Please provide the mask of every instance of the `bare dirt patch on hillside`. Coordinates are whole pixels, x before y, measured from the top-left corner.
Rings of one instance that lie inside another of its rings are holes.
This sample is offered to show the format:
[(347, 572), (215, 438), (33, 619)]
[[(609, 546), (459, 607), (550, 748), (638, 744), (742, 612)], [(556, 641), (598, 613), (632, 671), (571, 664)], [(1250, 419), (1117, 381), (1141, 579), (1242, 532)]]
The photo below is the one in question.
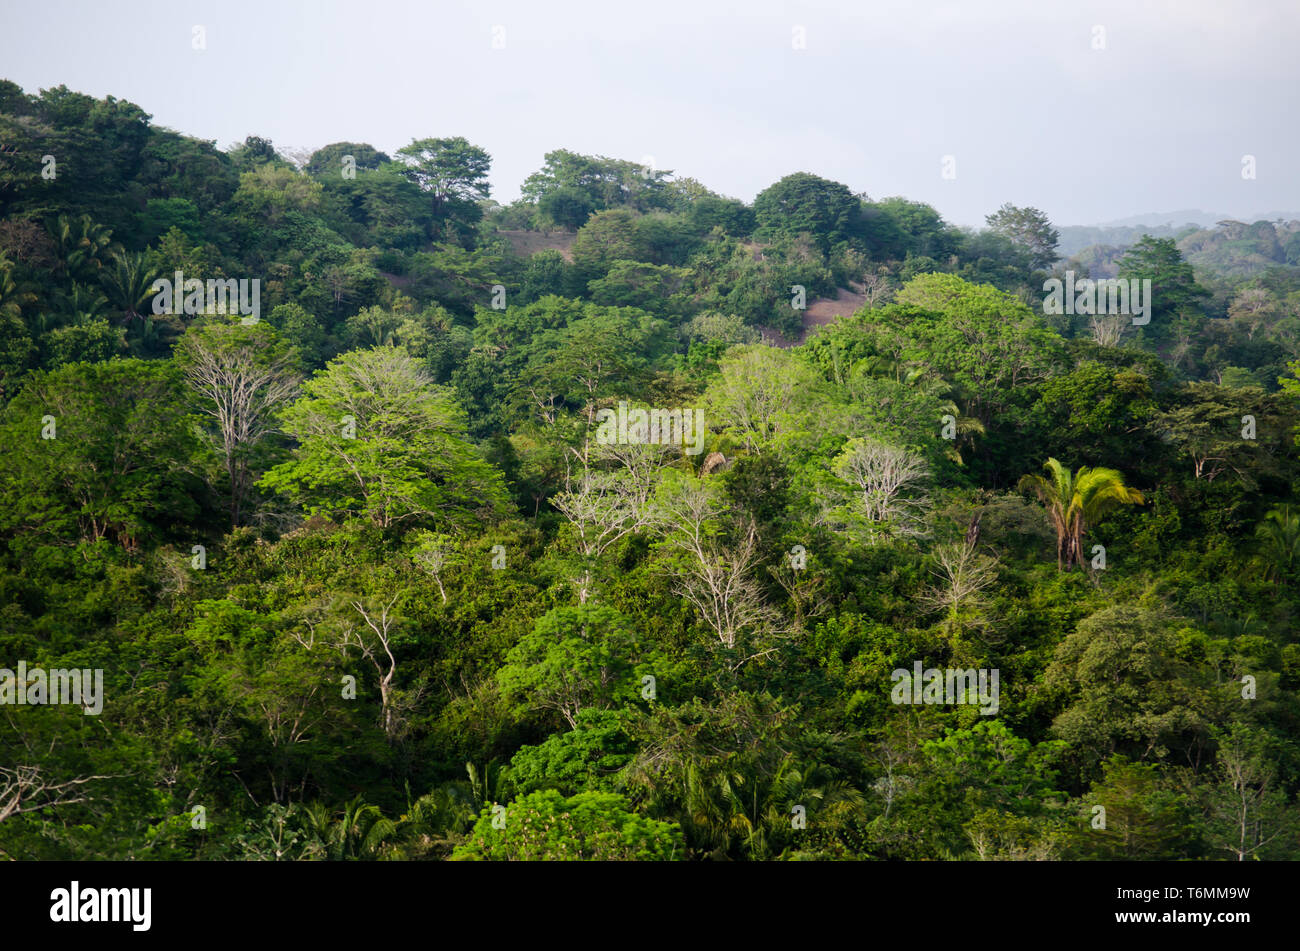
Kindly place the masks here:
[(855, 284), (853, 289), (838, 288), (835, 298), (825, 297), (812, 300), (804, 311), (801, 331), (795, 338), (791, 339), (770, 328), (760, 328), (764, 342), (777, 347), (786, 348), (802, 345), (814, 329), (831, 323), (843, 316), (849, 316), (866, 305), (867, 299)]
[(571, 246), (576, 236), (574, 232), (554, 231), (549, 232), (514, 230), (499, 230), (498, 233), (508, 241), (514, 253), (522, 257), (529, 257), (543, 250), (558, 250), (566, 260), (572, 261)]

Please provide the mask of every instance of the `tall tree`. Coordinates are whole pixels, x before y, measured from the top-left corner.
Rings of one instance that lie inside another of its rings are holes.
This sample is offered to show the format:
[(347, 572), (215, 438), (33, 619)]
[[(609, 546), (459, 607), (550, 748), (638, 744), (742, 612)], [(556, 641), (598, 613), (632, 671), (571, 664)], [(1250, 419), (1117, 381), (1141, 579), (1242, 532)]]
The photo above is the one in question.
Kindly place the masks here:
[(1076, 564), (1083, 566), (1082, 539), (1088, 528), (1113, 507), (1126, 504), (1143, 504), (1143, 495), (1139, 490), (1126, 486), (1122, 475), (1114, 469), (1082, 467), (1074, 474), (1053, 457), (1044, 464), (1049, 476), (1027, 475), (1020, 482), (1021, 490), (1033, 493), (1045, 507), (1057, 535), (1058, 568), (1068, 569)]
[(995, 212), (986, 217), (986, 222), (991, 230), (1006, 237), (1029, 252), (1032, 266), (1041, 269), (1050, 267), (1058, 256), (1059, 232), (1053, 228), (1046, 214), (1034, 207), (1018, 207), (1006, 202)]
[(4, 412), (1, 435), (0, 528), (44, 537), (93, 541), (106, 538), (134, 551), (150, 536), (170, 535), (197, 512), (195, 480), (190, 473), (195, 445), (179, 376), (170, 365), (137, 360), (114, 360), (102, 364), (71, 363), (52, 372), (35, 374)]
[(505, 491), (499, 474), (466, 439), (464, 415), (446, 388), (434, 385), (420, 365), (405, 352), (388, 346), (370, 350), (354, 351), (337, 358), (304, 385), (302, 397), (281, 412), (282, 426), (299, 444), (293, 458), (271, 469), (258, 483), (289, 495), (309, 511), (364, 518), (384, 528), (409, 519), (445, 524), (472, 524), (502, 508)]
[(1171, 340), (1180, 327), (1193, 327), (1196, 318), (1200, 316), (1199, 305), (1201, 300), (1209, 295), (1209, 291), (1197, 282), (1191, 264), (1185, 261), (1173, 238), (1158, 238), (1146, 235), (1129, 247), (1119, 262), (1118, 278), (1129, 280), (1151, 280), (1150, 307), (1150, 325), (1138, 328), (1139, 332), (1159, 341)]
[(803, 172), (788, 175), (759, 193), (754, 202), (754, 210), (760, 230), (769, 234), (782, 233), (789, 236), (807, 232), (823, 252), (840, 242), (860, 239), (865, 233), (865, 220), (862, 203), (846, 185)]
[(470, 143), (464, 137), (419, 139), (398, 150), (397, 158), (407, 164), (407, 176), (431, 197), (433, 214), (440, 219), (455, 217), (478, 220), (476, 200), (489, 198), (490, 188), (487, 177), (491, 167), (491, 157), (487, 151)]
[(275, 427), (274, 414), (293, 396), (300, 378), (295, 369), (296, 359), (288, 345), (265, 322), (247, 326), (237, 323), (216, 322), (192, 327), (178, 345), (174, 356), (192, 391), (199, 397), (203, 413), (211, 419), (216, 431), (210, 435), (222, 457), (230, 492), (231, 527), (240, 525), (251, 488), (253, 456), (259, 444)]

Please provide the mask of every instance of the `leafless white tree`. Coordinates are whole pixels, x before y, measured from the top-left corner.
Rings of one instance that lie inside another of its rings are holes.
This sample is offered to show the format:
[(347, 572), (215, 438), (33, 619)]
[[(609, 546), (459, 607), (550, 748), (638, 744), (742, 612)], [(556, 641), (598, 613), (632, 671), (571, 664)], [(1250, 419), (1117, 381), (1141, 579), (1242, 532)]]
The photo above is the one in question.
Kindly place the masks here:
[(106, 775), (90, 775), (62, 781), (54, 781), (43, 775), (41, 766), (33, 765), (20, 765), (13, 767), (0, 767), (0, 822), (16, 815), (89, 801), (93, 798), (86, 787), (91, 782), (112, 778)]
[[(762, 636), (780, 633), (782, 617), (764, 598), (760, 586), (752, 575), (760, 563), (757, 530), (752, 522), (743, 527), (733, 544), (727, 545), (722, 542), (718, 520), (725, 508), (715, 490), (699, 482), (691, 482), (668, 494), (659, 510), (669, 546), (687, 555), (673, 566), (675, 587), (679, 594), (696, 609), (724, 648), (735, 648), (744, 634)], [(768, 648), (746, 658), (741, 663), (776, 649)]]
[(848, 485), (855, 495), (854, 512), (872, 525), (887, 528), (900, 534), (920, 534), (919, 518), (928, 501), (919, 491), (929, 475), (929, 467), (921, 455), (869, 438), (860, 438), (851, 441), (835, 462), (835, 473)]
[[(594, 445), (581, 455), (577, 453), (578, 469), (567, 474), (565, 489), (551, 501), (572, 525), (584, 568), (578, 582), (579, 601), (584, 604), (590, 597), (592, 586), (591, 565), (622, 539), (651, 525), (656, 516), (651, 499), (661, 471), (666, 467), (671, 448), (657, 445)], [(612, 463), (619, 467), (609, 470), (594, 468), (593, 464)]]
[(969, 620), (980, 623), (986, 620), (984, 612), (989, 603), (982, 593), (997, 581), (997, 563), (995, 559), (977, 552), (974, 545), (964, 542), (937, 546), (931, 554), (935, 564), (931, 571), (939, 583), (930, 588), (923, 597), (923, 603), (930, 608), (944, 612), (951, 619), (956, 619), (964, 610)]
[(793, 625), (796, 630), (803, 630), (807, 621), (825, 615), (831, 607), (831, 600), (826, 596), (824, 577), (807, 569), (794, 569), (786, 559), (774, 566), (768, 566), (768, 572), (786, 593), (794, 610)]
[(1108, 314), (1091, 316), (1089, 327), (1094, 342), (1103, 347), (1114, 347), (1118, 346), (1122, 338), (1125, 328), (1131, 321), (1131, 316), (1120, 314)]
[(873, 308), (887, 302), (892, 296), (894, 288), (888, 277), (879, 273), (866, 273), (861, 280), (862, 292), (868, 306)]
[(1258, 331), (1278, 316), (1278, 308), (1270, 294), (1263, 288), (1256, 287), (1240, 289), (1228, 308), (1229, 320), (1246, 328), (1248, 340), (1252, 340)]
[(251, 479), (247, 456), (248, 450), (274, 428), (274, 412), (293, 397), (300, 380), (287, 353), (267, 354), (269, 338), (265, 328), (218, 323), (192, 329), (178, 344), (182, 370), (191, 388), (203, 398), (204, 411), (216, 424), (215, 442), (223, 457), (230, 484), (232, 525), (239, 525), (242, 503), (250, 489)]
[(312, 147), (290, 145), (277, 147), (276, 151), (279, 156), (294, 165), (297, 169), (302, 170), (307, 164), (317, 149)]
[(439, 590), (443, 603), (446, 604), (448, 600), (442, 578), (443, 574), (451, 562), (450, 550), (452, 542), (448, 536), (424, 532), (413, 556), (416, 565), (432, 577)]
[(358, 648), (362, 657), (370, 662), (377, 671), (381, 703), (381, 715), (386, 737), (392, 742), (400, 732), (401, 724), (394, 703), (394, 681), (397, 665), (392, 649), (392, 636), (397, 620), (391, 611), (397, 600), (395, 596), (377, 609), (360, 601), (352, 601), (351, 606), (360, 616), (364, 623), (362, 629), (346, 625), (342, 630), (339, 645), (345, 652), (351, 647)]

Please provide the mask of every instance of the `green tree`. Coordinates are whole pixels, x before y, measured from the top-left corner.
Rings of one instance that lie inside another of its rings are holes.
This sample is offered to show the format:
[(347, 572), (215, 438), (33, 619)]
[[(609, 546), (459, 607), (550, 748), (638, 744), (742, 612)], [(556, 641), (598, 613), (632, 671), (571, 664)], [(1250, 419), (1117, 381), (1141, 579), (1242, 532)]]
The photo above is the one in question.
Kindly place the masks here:
[(1005, 237), (1029, 251), (1031, 265), (1038, 270), (1050, 267), (1057, 258), (1057, 246), (1059, 242), (1059, 232), (1053, 228), (1047, 216), (1040, 210), (1030, 207), (1018, 207), (1006, 202), (998, 210), (985, 218), (990, 230)]
[[(1175, 394), (1168, 409), (1155, 415), (1147, 427), (1148, 432), (1173, 446), (1181, 456), (1190, 461), (1195, 479), (1210, 482), (1230, 471), (1246, 488), (1255, 488), (1260, 476), (1281, 474), (1275, 463), (1282, 447), (1280, 443), (1295, 410), (1284, 404), (1277, 394), (1267, 394), (1258, 387), (1234, 389), (1203, 381), (1189, 383)], [(1244, 427), (1247, 416), (1253, 418), (1257, 438), (1245, 438)]]
[(350, 155), (352, 159), (352, 167), (359, 171), (376, 169), (392, 160), (389, 156), (366, 143), (338, 142), (324, 146), (313, 152), (302, 170), (315, 178), (335, 177), (342, 178), (345, 166), (344, 159)]
[(1086, 764), (1118, 752), (1146, 760), (1158, 760), (1172, 753), (1183, 753), (1193, 762), (1206, 743), (1208, 697), (1204, 675), (1179, 655), (1179, 634), (1172, 619), (1160, 609), (1136, 605), (1118, 605), (1103, 608), (1083, 620), (1059, 645), (1043, 679), (1048, 688), (1057, 691), (1067, 704), (1053, 722), (1053, 734), (1067, 743), (1072, 756)]
[(1074, 474), (1054, 458), (1049, 458), (1043, 467), (1049, 472), (1047, 476), (1027, 475), (1021, 479), (1020, 490), (1033, 494), (1046, 509), (1057, 535), (1058, 568), (1067, 570), (1075, 565), (1084, 566), (1083, 536), (1107, 511), (1119, 505), (1142, 504), (1144, 500), (1141, 492), (1124, 484), (1123, 476), (1114, 469), (1082, 467)]
[(625, 799), (616, 793), (585, 792), (568, 799), (553, 790), (544, 790), (515, 799), (502, 811), (484, 811), (478, 819), (466, 844), (454, 850), (452, 860), (523, 861), (591, 861), (661, 861), (682, 858), (682, 836), (677, 824), (645, 818), (630, 810)]
[(320, 207), (322, 195), (321, 185), (291, 168), (267, 163), (242, 174), (238, 190), (230, 202), (234, 211), (276, 228), (282, 224), (290, 212), (309, 213)]
[(585, 155), (562, 149), (546, 153), (543, 168), (529, 176), (522, 185), (521, 192), (524, 199), (535, 204), (541, 209), (552, 193), (563, 190), (575, 198), (580, 195), (592, 211), (603, 211), (618, 207), (626, 207), (641, 211), (670, 207), (673, 199), (666, 179), (672, 172), (646, 167), (638, 163), (597, 156)]
[[(1200, 849), (1191, 802), (1155, 766), (1128, 762), (1121, 756), (1113, 756), (1104, 763), (1104, 777), (1082, 798), (1090, 826), (1079, 834), (1079, 851), (1083, 857), (1098, 860), (1121, 861), (1173, 859), (1199, 854)], [(1101, 817), (1095, 806), (1104, 808), (1105, 827), (1093, 827), (1094, 817)]]
[(110, 539), (133, 551), (147, 541), (171, 534), (197, 514), (197, 486), (191, 471), (196, 446), (179, 377), (173, 368), (162, 364), (120, 359), (98, 364), (67, 364), (51, 372), (36, 372), (3, 413), (3, 525), (6, 530), (50, 538)]
[(623, 208), (616, 208), (595, 214), (579, 229), (571, 249), (575, 266), (586, 281), (605, 275), (617, 260), (644, 261), (648, 259), (648, 253), (633, 212)]
[(1141, 239), (1129, 247), (1119, 262), (1118, 278), (1128, 280), (1151, 280), (1150, 307), (1150, 325), (1139, 328), (1139, 333), (1161, 342), (1173, 339), (1176, 332), (1195, 328), (1200, 312), (1200, 301), (1209, 295), (1209, 291), (1197, 282), (1191, 264), (1185, 261), (1173, 238), (1157, 238), (1143, 234)]
[(538, 203), (538, 211), (546, 221), (555, 226), (575, 231), (583, 226), (591, 216), (594, 210), (593, 203), (585, 193), (575, 187), (563, 186), (546, 191)]
[(1264, 565), (1263, 576), (1277, 583), (1294, 576), (1300, 569), (1300, 515), (1290, 503), (1269, 511), (1262, 522), (1257, 527), (1255, 533), (1258, 545), (1258, 554)]
[(484, 515), (499, 511), (505, 500), (500, 476), (467, 439), (463, 414), (446, 388), (435, 386), (411, 356), (391, 346), (343, 354), (303, 385), (303, 396), (279, 414), (285, 431), (300, 443), (292, 459), (272, 468), (257, 484), (289, 495), (308, 511), (364, 518), (384, 527), (412, 519), (447, 525), (471, 524)]
[(121, 327), (113, 327), (103, 318), (92, 318), (64, 327), (56, 328), (45, 335), (46, 366), (52, 369), (67, 363), (80, 362), (101, 362), (124, 354), (126, 350), (125, 333)]
[(754, 213), (761, 233), (795, 235), (807, 232), (824, 253), (840, 242), (860, 239), (864, 233), (864, 220), (861, 202), (846, 185), (801, 172), (788, 175), (759, 193), (754, 202)]
[(490, 196), (489, 174), (492, 159), (484, 149), (470, 144), (464, 137), (419, 139), (398, 150), (397, 158), (407, 164), (407, 176), (429, 195), (433, 213), (438, 220), (453, 217), (475, 222), (481, 216), (476, 201)]
[(571, 730), (577, 728), (577, 718), (583, 709), (607, 707), (616, 700), (634, 694), (629, 654), (634, 638), (627, 620), (610, 607), (586, 604), (578, 606), (555, 608), (542, 617), (533, 628), (507, 655), (506, 664), (497, 674), (503, 694), (508, 698), (521, 700), (524, 708), (549, 710), (561, 714)]
[(989, 285), (974, 285), (954, 275), (931, 273), (912, 278), (896, 295), (897, 306), (870, 311), (871, 322), (885, 324), (887, 345), (908, 365), (927, 366), (954, 385), (964, 415), (973, 417), (987, 428), (1013, 403), (1015, 394), (1048, 378), (1060, 363), (1062, 340), (1048, 328), (1042, 315), (1031, 310), (1020, 300)]
[(622, 770), (631, 759), (635, 751), (618, 711), (586, 707), (577, 714), (575, 729), (549, 737), (538, 746), (522, 746), (511, 760), (508, 773), (510, 783), (521, 795), (547, 788), (554, 788), (568, 796), (587, 790), (616, 792)]

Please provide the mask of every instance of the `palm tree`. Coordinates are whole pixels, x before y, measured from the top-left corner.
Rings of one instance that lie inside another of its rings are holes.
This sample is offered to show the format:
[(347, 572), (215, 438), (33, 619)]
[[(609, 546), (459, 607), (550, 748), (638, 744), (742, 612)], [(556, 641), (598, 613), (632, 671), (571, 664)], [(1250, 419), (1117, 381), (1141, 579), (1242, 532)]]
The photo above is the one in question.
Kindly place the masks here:
[(1019, 490), (1032, 492), (1046, 508), (1057, 535), (1058, 569), (1067, 569), (1076, 564), (1083, 565), (1082, 539), (1088, 528), (1110, 509), (1120, 504), (1142, 504), (1144, 499), (1140, 491), (1125, 485), (1122, 475), (1116, 469), (1083, 467), (1073, 474), (1055, 458), (1049, 458), (1045, 464), (1048, 476), (1027, 475), (1020, 480)]
[[(822, 829), (830, 829), (861, 811), (864, 801), (862, 793), (822, 764), (801, 764), (792, 753), (786, 753), (779, 761), (764, 763), (751, 759), (723, 759), (689, 752), (679, 764), (677, 788), (662, 805), (667, 807), (663, 815), (679, 822), (687, 841), (696, 852), (716, 858), (744, 858), (761, 861), (779, 857), (797, 849), (798, 841), (793, 820), (795, 806), (802, 806), (806, 817), (814, 817)], [(655, 781), (634, 769), (627, 776), (636, 785)]]
[(468, 777), (471, 798), (484, 805), (488, 805), (504, 802), (506, 798), (505, 778), (497, 761), (494, 759), (487, 762), (481, 771), (472, 761), (465, 764)]
[(720, 777), (719, 790), (722, 794), (727, 828), (737, 835), (736, 844), (743, 848), (743, 854), (751, 860), (765, 861), (785, 855), (796, 848), (793, 821), (793, 806), (803, 806), (806, 815), (815, 815), (823, 827), (832, 827), (840, 820), (859, 814), (864, 802), (862, 793), (846, 781), (835, 777), (833, 771), (819, 763), (800, 768), (791, 755), (786, 755), (774, 776), (765, 777), (740, 771), (724, 771)]
[(104, 276), (104, 286), (112, 302), (129, 320), (142, 318), (142, 311), (154, 295), (154, 284), (161, 271), (150, 264), (143, 253), (132, 254), (118, 253), (113, 256), (113, 266)]
[(367, 804), (360, 794), (344, 805), (341, 817), (336, 819), (323, 804), (314, 803), (304, 810), (303, 824), (307, 832), (324, 847), (326, 859), (335, 861), (354, 860), (373, 860), (381, 857), (384, 847), (396, 832), (396, 823), (384, 817), (378, 806)]
[(397, 820), (397, 829), (391, 845), (392, 857), (402, 859), (435, 857), (445, 858), (456, 843), (473, 825), (477, 808), (468, 784), (461, 782), (450, 782), (417, 799), (413, 800), (407, 787), (408, 808)]
[(53, 228), (53, 235), (57, 244), (61, 262), (66, 273), (75, 278), (82, 277), (89, 279), (99, 275), (102, 271), (104, 260), (116, 250), (110, 229), (94, 223), (89, 215), (84, 214), (77, 219), (70, 219), (60, 214)]
[(1275, 582), (1294, 573), (1300, 565), (1300, 514), (1288, 504), (1268, 512), (1264, 521), (1256, 528), (1256, 536), (1259, 542), (1259, 554), (1264, 563), (1264, 578)]
[(160, 350), (163, 337), (162, 330), (165, 325), (156, 322), (152, 316), (144, 316), (138, 326), (138, 334), (134, 335), (130, 342), (130, 347), (133, 355), (143, 358)]
[(73, 315), (85, 315), (90, 318), (101, 316), (108, 308), (108, 300), (98, 287), (73, 281), (70, 292), (59, 293), (59, 304), (61, 313)]
[(378, 307), (370, 307), (364, 309), (348, 321), (348, 325), (355, 335), (355, 339), (360, 345), (369, 347), (380, 346), (394, 346), (398, 344), (397, 335), (401, 320), (400, 316)]
[(927, 368), (916, 368), (908, 373), (904, 382), (922, 392), (936, 403), (940, 417), (951, 416), (954, 424), (954, 437), (945, 452), (945, 456), (959, 465), (965, 465), (960, 449), (963, 444), (968, 444), (973, 451), (975, 436), (985, 435), (985, 428), (978, 418), (964, 415), (952, 395), (953, 385)]
[(25, 306), (36, 301), (37, 297), (26, 288), (15, 281), (12, 276), (13, 264), (0, 253), (0, 317), (9, 317), (15, 319), (19, 319)]

